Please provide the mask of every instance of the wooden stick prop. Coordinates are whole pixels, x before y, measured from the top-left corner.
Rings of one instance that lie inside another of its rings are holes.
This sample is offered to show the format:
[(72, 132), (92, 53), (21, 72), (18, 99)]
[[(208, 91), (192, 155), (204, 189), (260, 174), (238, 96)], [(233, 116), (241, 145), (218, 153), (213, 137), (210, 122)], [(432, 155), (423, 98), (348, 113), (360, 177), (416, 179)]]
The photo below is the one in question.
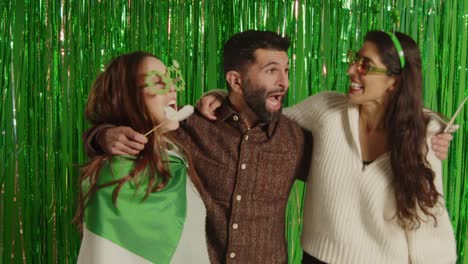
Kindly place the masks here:
[(194, 107), (190, 105), (186, 105), (178, 111), (174, 109), (171, 107), (166, 107), (165, 110), (166, 116), (168, 119), (164, 121), (146, 133), (145, 136), (149, 135), (160, 127), (167, 122), (171, 120), (176, 121), (182, 121), (189, 117), (189, 116), (193, 114), (194, 110)]
[(453, 116), (447, 125), (443, 132), (446, 133), (447, 133), (452, 126), (456, 118), (460, 112), (468, 98), (468, 97), (465, 97), (465, 98), (458, 108)]

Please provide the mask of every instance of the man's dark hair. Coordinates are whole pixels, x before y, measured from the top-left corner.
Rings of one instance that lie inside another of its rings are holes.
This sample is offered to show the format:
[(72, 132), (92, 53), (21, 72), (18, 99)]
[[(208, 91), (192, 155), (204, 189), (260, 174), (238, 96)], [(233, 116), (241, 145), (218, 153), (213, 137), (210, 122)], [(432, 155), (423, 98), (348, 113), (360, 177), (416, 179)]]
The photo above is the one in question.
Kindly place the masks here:
[(224, 44), (223, 59), (224, 74), (232, 70), (243, 72), (246, 66), (255, 61), (254, 52), (258, 49), (277, 50), (287, 52), (290, 44), (290, 41), (288, 37), (282, 37), (275, 32), (267, 31), (248, 30), (243, 32), (238, 33), (233, 36)]

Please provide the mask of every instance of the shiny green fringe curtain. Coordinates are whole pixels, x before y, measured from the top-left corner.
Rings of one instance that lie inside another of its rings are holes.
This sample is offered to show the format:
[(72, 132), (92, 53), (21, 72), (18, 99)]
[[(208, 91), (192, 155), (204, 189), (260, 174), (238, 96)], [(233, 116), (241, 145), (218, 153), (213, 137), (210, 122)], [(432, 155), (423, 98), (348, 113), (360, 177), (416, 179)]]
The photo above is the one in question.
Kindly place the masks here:
[[(422, 50), (424, 77), (424, 97), (426, 106), (449, 117), (467, 94), (467, 74), (468, 0), (332, 0), (326, 1), (284, 0), (280, 1), (210, 0), (139, 1), (131, 0), (74, 1), (70, 0), (7, 0), (0, 2), (0, 186), (0, 263), (75, 263), (80, 241), (79, 234), (71, 223), (75, 208), (76, 184), (79, 165), (85, 162), (81, 136), (87, 125), (83, 117), (84, 106), (90, 86), (96, 75), (111, 58), (125, 52), (143, 50), (157, 54), (166, 62), (173, 58), (179, 60), (189, 88), (180, 98), (180, 104), (193, 103), (206, 90), (225, 86), (221, 63), (221, 45), (234, 33), (249, 29), (266, 29), (290, 36), (292, 43), (289, 53), (291, 60), (290, 89), (286, 104), (290, 105), (320, 91), (329, 90), (345, 91), (348, 86), (345, 57), (348, 49), (358, 49), (366, 32), (372, 29), (398, 30), (413, 36)], [(456, 122), (462, 125), (452, 141), (449, 159), (444, 162), (445, 196), (457, 238), (459, 263), (468, 264), (467, 220), (468, 186), (468, 107), (465, 107)], [(301, 256), (299, 240), (303, 184), (296, 184), (291, 194), (288, 210), (287, 239), (289, 243), (290, 263), (299, 263)]]

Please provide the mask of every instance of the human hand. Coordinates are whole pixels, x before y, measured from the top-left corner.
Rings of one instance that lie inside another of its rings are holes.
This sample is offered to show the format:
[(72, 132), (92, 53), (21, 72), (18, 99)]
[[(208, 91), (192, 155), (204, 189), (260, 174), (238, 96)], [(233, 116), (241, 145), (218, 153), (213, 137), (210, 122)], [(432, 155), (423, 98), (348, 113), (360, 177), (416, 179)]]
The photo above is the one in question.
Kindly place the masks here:
[(117, 127), (107, 128), (100, 134), (96, 140), (99, 145), (102, 149), (105, 152), (112, 155), (136, 155), (140, 153), (140, 151), (144, 149), (144, 146), (148, 141), (147, 137), (133, 130), (132, 128), (124, 126)]
[(219, 108), (226, 97), (226, 93), (223, 91), (219, 91), (215, 90), (204, 95), (199, 99), (196, 105), (197, 110), (206, 118), (209, 120), (216, 120), (215, 111)]
[(449, 133), (440, 133), (433, 136), (432, 135), (431, 142), (431, 149), (433, 150), (436, 157), (441, 160), (445, 160), (447, 158), (448, 154), (448, 150), (450, 146), (450, 142), (453, 138), (453, 136)]

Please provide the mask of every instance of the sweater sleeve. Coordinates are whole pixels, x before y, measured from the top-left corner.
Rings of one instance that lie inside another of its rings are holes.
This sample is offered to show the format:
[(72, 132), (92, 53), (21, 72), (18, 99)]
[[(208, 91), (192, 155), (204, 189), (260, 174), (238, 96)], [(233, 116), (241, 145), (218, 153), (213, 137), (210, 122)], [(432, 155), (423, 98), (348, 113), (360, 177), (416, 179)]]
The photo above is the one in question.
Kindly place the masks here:
[[(435, 186), (438, 192), (443, 196), (439, 198), (439, 203), (432, 211), (436, 217), (437, 221), (437, 226), (431, 217), (428, 217), (421, 212), (420, 213), (426, 221), (421, 223), (421, 226), (415, 230), (408, 230), (406, 234), (408, 242), (409, 254), (411, 264), (455, 264), (457, 259), (456, 250), (456, 244), (453, 230), (445, 204), (443, 193), (442, 164), (440, 160), (435, 155), (433, 151), (428, 147), (427, 161), (429, 162), (435, 174)], [(427, 144), (430, 144), (430, 137), (427, 137)]]
[(330, 111), (331, 109), (335, 109), (336, 105), (343, 105), (347, 98), (343, 95), (335, 92), (322, 92), (315, 95), (309, 97), (297, 104), (291, 107), (285, 108), (283, 112), (288, 118), (298, 123), (302, 127), (310, 131), (313, 131), (319, 119), (324, 118), (324, 113)]
[(307, 109), (309, 104), (313, 101), (313, 97), (312, 96), (307, 98), (299, 103), (293, 106), (288, 107), (283, 110), (283, 112), (287, 117), (296, 122), (302, 127), (305, 127), (305, 119), (306, 121), (305, 113)]
[(97, 143), (96, 140), (99, 135), (107, 128), (111, 128), (116, 126), (109, 124), (102, 124), (100, 125), (96, 125), (84, 132), (82, 136), (84, 147), (85, 152), (91, 157), (101, 154), (105, 153), (104, 152)]

